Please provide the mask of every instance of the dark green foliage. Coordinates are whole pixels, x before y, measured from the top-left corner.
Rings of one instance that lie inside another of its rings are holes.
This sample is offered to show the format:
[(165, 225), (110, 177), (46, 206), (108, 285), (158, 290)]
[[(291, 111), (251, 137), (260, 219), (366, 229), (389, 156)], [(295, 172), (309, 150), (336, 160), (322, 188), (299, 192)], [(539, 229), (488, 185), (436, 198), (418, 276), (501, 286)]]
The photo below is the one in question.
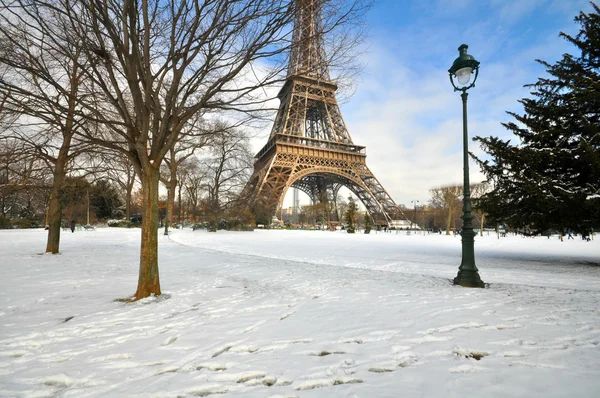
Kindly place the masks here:
[(370, 216), (368, 212), (365, 212), (364, 220), (365, 224), (365, 229), (364, 233), (366, 234), (369, 234), (372, 228), (372, 222)]
[(21, 228), (34, 228), (38, 227), (38, 225), (43, 220), (37, 214), (31, 203), (28, 203), (27, 206), (22, 209), (21, 210), (19, 215), (21, 220)]
[(261, 224), (267, 226), (271, 224), (272, 218), (272, 211), (265, 205), (260, 201), (256, 201), (252, 207), (252, 211), (256, 224)]
[(23, 229), (36, 228), (38, 227), (38, 224), (34, 221), (24, 218), (20, 218), (16, 219), (11, 220), (11, 228)]
[(137, 228), (141, 227), (141, 222), (135, 222), (124, 220), (110, 220), (107, 225), (110, 227), (121, 228)]
[(0, 229), (7, 229), (11, 228), (11, 225), (10, 220), (7, 219), (4, 215), (0, 214)]
[(345, 216), (345, 220), (347, 227), (346, 229), (347, 233), (355, 233), (355, 226), (356, 220), (358, 213), (358, 207), (353, 198), (349, 197), (348, 199), (349, 201), (347, 210)]
[(568, 229), (585, 233), (600, 225), (600, 9), (592, 3), (595, 12), (588, 14), (581, 12), (574, 20), (581, 25), (581, 30), (575, 38), (561, 32), (560, 36), (575, 45), (580, 55), (565, 54), (561, 60), (552, 65), (542, 61), (536, 60), (547, 68), (548, 77), (539, 78), (537, 84), (529, 85), (532, 97), (520, 100), (524, 107), (524, 115), (509, 112), (517, 121), (502, 124), (518, 138), (518, 142), (505, 141), (495, 137), (474, 137), (492, 159), (486, 160), (476, 159), (489, 181), (493, 183), (493, 190), (480, 198), (476, 205), (483, 209), (492, 223), (503, 222), (511, 226), (533, 234), (549, 229), (564, 231)]
[(118, 192), (110, 182), (106, 180), (98, 180), (93, 186), (90, 192), (90, 205), (91, 209), (95, 214), (97, 219), (104, 219), (119, 218), (123, 216), (122, 211), (123, 203)]
[(88, 181), (84, 178), (75, 178), (67, 177), (63, 186), (61, 189), (61, 206), (64, 208), (68, 206), (73, 206), (82, 205), (86, 203), (87, 199), (87, 191), (90, 185)]

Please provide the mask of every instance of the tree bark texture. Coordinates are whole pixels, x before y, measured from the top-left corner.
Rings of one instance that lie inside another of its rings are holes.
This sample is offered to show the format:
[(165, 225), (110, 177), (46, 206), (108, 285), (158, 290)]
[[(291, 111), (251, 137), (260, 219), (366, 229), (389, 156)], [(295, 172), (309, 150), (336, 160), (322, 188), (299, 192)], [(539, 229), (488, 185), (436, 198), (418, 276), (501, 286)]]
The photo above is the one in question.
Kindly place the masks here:
[(140, 260), (139, 276), (137, 290), (134, 296), (135, 300), (154, 295), (161, 295), (158, 264), (158, 200), (159, 178), (159, 170), (154, 167), (149, 167), (144, 172), (142, 179), (143, 204), (145, 204), (142, 222)]
[(484, 225), (485, 221), (485, 214), (483, 213), (481, 214), (480, 225), (480, 236), (483, 236)]
[(128, 178), (126, 184), (126, 200), (125, 198), (126, 205), (125, 216), (127, 221), (131, 221), (131, 211), (132, 197), (132, 193), (135, 181), (135, 177), (134, 173), (130, 178), (130, 172), (128, 169), (127, 174), (128, 172)]
[(60, 236), (62, 212), (61, 211), (61, 189), (64, 183), (65, 178), (65, 174), (58, 165), (55, 170), (54, 177), (47, 214), (48, 232), (46, 251), (46, 253), (56, 254), (59, 252)]
[(181, 185), (179, 185), (178, 190), (178, 223), (182, 223), (182, 210), (181, 191)]
[(170, 178), (168, 188), (168, 194), (167, 209), (168, 221), (171, 226), (175, 221), (174, 207), (177, 184), (178, 184), (177, 177), (177, 162), (171, 162), (170, 167)]
[(448, 211), (447, 223), (446, 230), (446, 235), (450, 235), (450, 227), (452, 222), (453, 212), (451, 208)]

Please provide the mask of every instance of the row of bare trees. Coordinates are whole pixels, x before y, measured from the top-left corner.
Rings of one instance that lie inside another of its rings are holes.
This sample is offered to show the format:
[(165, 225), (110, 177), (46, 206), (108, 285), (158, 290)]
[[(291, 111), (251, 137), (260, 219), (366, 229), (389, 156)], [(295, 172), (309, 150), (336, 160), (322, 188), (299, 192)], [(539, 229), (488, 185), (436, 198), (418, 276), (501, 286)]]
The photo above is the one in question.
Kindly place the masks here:
[(338, 193), (335, 197), (329, 198), (326, 192), (320, 194), (319, 202), (316, 203), (299, 207), (296, 219), (291, 219), (293, 218), (291, 214), (285, 214), (282, 221), (290, 220), (291, 223), (310, 224), (318, 224), (329, 225), (333, 222), (338, 223), (342, 222), (348, 206), (348, 203), (344, 197)]
[[(418, 208), (411, 209), (404, 207), (403, 211), (412, 223), (418, 224), (420, 228), (442, 230), (449, 236), (453, 230), (462, 228), (462, 221), (460, 217), (462, 214), (463, 184), (450, 184), (430, 189), (430, 198), (427, 204)], [(291, 214), (285, 214), (283, 219), (302, 224), (316, 224), (321, 223), (328, 225), (333, 220), (344, 222), (344, 217), (348, 208), (348, 202), (339, 194), (334, 200), (322, 200), (315, 204), (301, 206), (298, 210), (297, 220), (292, 219)], [(478, 227), (482, 235), (486, 220), (486, 214), (477, 207), (477, 199), (489, 190), (489, 185), (483, 182), (471, 185), (471, 194), (474, 203), (473, 212)], [(363, 224), (362, 213), (358, 214), (357, 225)]]
[[(446, 235), (450, 235), (451, 231), (462, 227), (462, 221), (460, 217), (462, 213), (463, 185), (446, 185), (430, 189), (431, 197), (426, 212), (422, 208), (420, 212), (422, 216), (421, 220), (424, 227), (432, 229), (434, 228), (445, 230)], [(489, 185), (485, 183), (478, 183), (470, 185), (471, 195), (474, 203), (473, 214), (475, 218), (475, 222), (479, 225), (480, 234), (483, 234), (483, 230), (485, 223), (485, 213), (480, 210), (476, 205), (478, 196), (480, 197), (489, 190)], [(405, 214), (412, 214), (411, 210)], [(413, 222), (418, 222), (418, 220), (413, 220)]]
[[(199, 203), (201, 186), (209, 191), (209, 207), (221, 209), (215, 198), (233, 195), (224, 181), (241, 181), (245, 178), (242, 164), (249, 161), (243, 155), (246, 150), (234, 128), (265, 117), (268, 88), (285, 80), (286, 55), (292, 46), (292, 24), (298, 8), (306, 6), (304, 0), (211, 0), (197, 1), (159, 0), (0, 0), (0, 132), (6, 145), (24, 145), (23, 153), (34, 154), (35, 164), (45, 164), (46, 185), (50, 191), (46, 207), (48, 230), (46, 252), (58, 253), (62, 212), (61, 198), (68, 177), (73, 174), (82, 175), (90, 164), (95, 175), (103, 168), (126, 192), (129, 213), (136, 178), (141, 186), (142, 218), (139, 277), (133, 300), (161, 293), (157, 251), (159, 187), (161, 178), (168, 188), (168, 207), (173, 215), (176, 190), (179, 197), (184, 186), (190, 200)], [(325, 0), (324, 32), (338, 32), (339, 48), (330, 48), (330, 54), (339, 59), (350, 55), (348, 49), (349, 27), (364, 10), (364, 2)], [(210, 144), (210, 153), (200, 164), (183, 166), (195, 152)], [(206, 178), (183, 184), (179, 168), (205, 173)], [(119, 157), (121, 165), (116, 169), (106, 162), (107, 157)], [(20, 186), (27, 187), (26, 170), (20, 177)], [(227, 121), (224, 126), (214, 121), (220, 117)]]
[[(213, 140), (196, 147), (189, 146), (187, 150), (173, 153), (161, 170), (161, 179), (167, 191), (165, 203), (160, 205), (161, 213), (166, 213), (171, 223), (208, 221), (216, 224), (220, 218), (228, 217), (247, 178), (252, 166), (247, 134), (242, 129), (231, 129), (226, 132), (222, 132)], [(70, 219), (80, 223), (105, 222), (112, 218), (137, 219), (143, 206), (140, 185), (131, 163), (124, 156), (96, 153), (97, 158), (94, 162), (80, 161), (77, 169), (70, 167), (60, 189), (61, 223), (67, 225)], [(27, 145), (17, 140), (0, 138), (0, 206), (1, 228), (41, 226), (48, 224), (47, 210), (52, 188), (52, 168)], [(96, 193), (95, 186), (105, 187)], [(100, 201), (104, 203), (101, 207), (95, 203)]]

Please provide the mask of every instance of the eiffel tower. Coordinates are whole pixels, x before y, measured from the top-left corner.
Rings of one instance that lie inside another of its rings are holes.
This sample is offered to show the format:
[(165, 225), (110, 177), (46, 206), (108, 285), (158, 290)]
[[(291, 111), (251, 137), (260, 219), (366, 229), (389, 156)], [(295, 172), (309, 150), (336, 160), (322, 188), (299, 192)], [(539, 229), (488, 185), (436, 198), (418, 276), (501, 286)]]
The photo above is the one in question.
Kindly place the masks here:
[(283, 200), (290, 187), (296, 188), (307, 194), (313, 203), (335, 200), (339, 189), (345, 186), (359, 198), (376, 224), (392, 226), (392, 220), (407, 220), (403, 213), (366, 165), (366, 148), (353, 143), (335, 97), (337, 86), (331, 79), (326, 61), (324, 40), (322, 35), (321, 0), (297, 0), (297, 9), (294, 24), (293, 43), (289, 61), (287, 79), (279, 93), (280, 105), (268, 142), (255, 156), (254, 171), (245, 189), (255, 203), (260, 203), (272, 213), (278, 214), (282, 207)]

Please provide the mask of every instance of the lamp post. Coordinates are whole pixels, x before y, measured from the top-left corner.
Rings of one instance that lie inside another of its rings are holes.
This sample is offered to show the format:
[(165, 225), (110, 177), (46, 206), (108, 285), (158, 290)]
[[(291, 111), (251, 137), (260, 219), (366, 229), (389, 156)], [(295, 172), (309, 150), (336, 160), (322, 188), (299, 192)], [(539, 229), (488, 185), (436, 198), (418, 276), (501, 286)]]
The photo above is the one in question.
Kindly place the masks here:
[(413, 219), (414, 217), (414, 221), (415, 222), (411, 223), (411, 229), (413, 229), (413, 234), (417, 233), (416, 232), (416, 228), (412, 228), (412, 224), (417, 224), (418, 227), (416, 216), (416, 207), (418, 202), (419, 204), (419, 200), (413, 200), (410, 202), (414, 204), (414, 214)]
[[(475, 262), (474, 247), (474, 238), (475, 234), (472, 222), (474, 218), (472, 213), (470, 193), (469, 170), (468, 160), (469, 156), (468, 147), (467, 112), (467, 90), (475, 86), (475, 82), (478, 76), (479, 68), (480, 63), (467, 53), (468, 45), (462, 44), (458, 49), (459, 53), (459, 57), (453, 62), (452, 67), (448, 70), (451, 83), (455, 91), (462, 91), (461, 95), (463, 107), (463, 157), (464, 177), (463, 214), (461, 217), (463, 221), (463, 227), (461, 232), (462, 252), (462, 258), (458, 273), (453, 283), (467, 287), (484, 287), (484, 283), (480, 278)], [(471, 83), (471, 76), (474, 72), (474, 76)]]

